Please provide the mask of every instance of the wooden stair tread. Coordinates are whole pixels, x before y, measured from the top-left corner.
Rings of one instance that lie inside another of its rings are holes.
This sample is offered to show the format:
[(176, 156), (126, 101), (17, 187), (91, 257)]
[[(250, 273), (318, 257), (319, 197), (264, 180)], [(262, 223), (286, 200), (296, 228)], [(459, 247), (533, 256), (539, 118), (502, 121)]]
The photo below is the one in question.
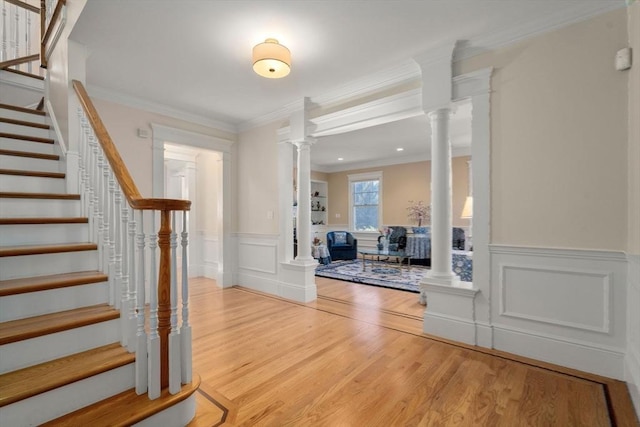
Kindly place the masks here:
[(13, 225), (36, 224), (63, 224), (88, 223), (88, 217), (40, 217), (26, 218), (18, 217), (16, 218), (0, 218), (0, 225)]
[(119, 311), (106, 304), (101, 304), (97, 305), (84, 307), (38, 316), (28, 318), (9, 321), (0, 323), (0, 345), (11, 343), (85, 326), (119, 318)]
[(6, 138), (22, 140), (36, 142), (52, 144), (54, 144), (54, 139), (50, 138), (37, 137), (17, 134), (10, 133), (0, 132), (0, 137), (4, 137)]
[(18, 198), (41, 199), (53, 199), (76, 200), (80, 200), (80, 194), (52, 193), (41, 193), (19, 192), (0, 192), (0, 198)]
[[(129, 352), (118, 343), (114, 343), (33, 366), (0, 375), (0, 407), (8, 405), (54, 389), (134, 362), (136, 356)], [(48, 374), (55, 372), (55, 376)]]
[(12, 105), (0, 103), (0, 108), (2, 108), (16, 111), (24, 113), (32, 114), (41, 116), (45, 116), (47, 114), (43, 111), (37, 110), (35, 109)]
[(45, 178), (49, 178), (64, 179), (66, 175), (65, 173), (55, 172), (30, 171), (24, 170), (4, 169), (0, 169), (0, 174), (18, 176), (40, 177)]
[(39, 153), (24, 151), (0, 149), (0, 155), (5, 155), (19, 157), (25, 157), (39, 159), (49, 160), (53, 160), (57, 161), (61, 159), (59, 155)]
[(201, 380), (199, 375), (194, 374), (192, 382), (182, 386), (181, 390), (175, 395), (170, 394), (168, 388), (164, 389), (158, 399), (150, 400), (146, 394), (137, 395), (134, 388), (129, 390), (46, 423), (40, 426), (64, 426), (69, 427), (95, 425), (118, 427), (130, 426), (143, 420), (186, 399), (198, 390)]
[(0, 257), (18, 256), (27, 255), (34, 255), (82, 251), (93, 250), (97, 250), (97, 244), (93, 243), (72, 243), (68, 244), (54, 244), (32, 245), (10, 246), (0, 247)]
[(46, 124), (32, 122), (14, 119), (4, 118), (0, 117), (0, 122), (17, 125), (24, 126), (32, 127), (49, 130), (50, 126)]
[(87, 284), (104, 282), (108, 280), (108, 276), (98, 271), (83, 271), (78, 272), (41, 276), (5, 280), (0, 282), (0, 297), (4, 296), (55, 289), (74, 286)]

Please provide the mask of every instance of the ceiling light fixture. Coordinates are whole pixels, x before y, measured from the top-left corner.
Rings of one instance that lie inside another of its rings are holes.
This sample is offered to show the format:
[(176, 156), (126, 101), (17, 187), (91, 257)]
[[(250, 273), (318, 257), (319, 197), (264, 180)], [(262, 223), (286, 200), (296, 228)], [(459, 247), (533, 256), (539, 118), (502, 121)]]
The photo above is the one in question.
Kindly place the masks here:
[(253, 70), (259, 75), (268, 78), (281, 78), (286, 76), (290, 73), (291, 57), (289, 49), (282, 45), (275, 39), (271, 38), (267, 38), (264, 43), (261, 43), (253, 47)]
[(403, 148), (399, 147), (400, 148), (396, 148), (396, 151), (400, 152), (404, 150)]

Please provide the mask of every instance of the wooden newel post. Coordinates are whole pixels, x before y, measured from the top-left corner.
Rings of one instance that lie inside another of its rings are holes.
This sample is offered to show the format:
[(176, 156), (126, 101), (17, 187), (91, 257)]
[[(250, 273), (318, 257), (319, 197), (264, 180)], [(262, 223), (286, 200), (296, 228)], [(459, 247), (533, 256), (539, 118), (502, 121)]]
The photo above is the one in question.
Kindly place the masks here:
[(170, 225), (171, 211), (167, 210), (162, 210), (161, 215), (161, 222), (160, 229), (158, 233), (158, 245), (160, 249), (160, 257), (158, 283), (158, 332), (160, 339), (160, 385), (162, 389), (168, 387), (169, 383), (169, 336), (171, 324), (170, 321), (171, 308), (170, 295), (170, 264), (171, 260), (170, 245), (171, 223)]

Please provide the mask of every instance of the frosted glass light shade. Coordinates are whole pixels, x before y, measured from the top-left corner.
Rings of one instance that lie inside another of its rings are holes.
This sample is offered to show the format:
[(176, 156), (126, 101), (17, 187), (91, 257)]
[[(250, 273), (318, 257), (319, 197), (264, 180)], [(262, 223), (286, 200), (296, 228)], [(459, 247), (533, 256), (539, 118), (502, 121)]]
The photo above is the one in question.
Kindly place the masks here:
[(473, 216), (473, 197), (469, 196), (468, 196), (465, 201), (462, 212), (461, 217), (463, 219), (471, 219)]
[(268, 38), (264, 43), (257, 44), (253, 49), (253, 70), (259, 75), (268, 78), (281, 78), (287, 76), (290, 72), (291, 57), (289, 49), (282, 45), (275, 39)]

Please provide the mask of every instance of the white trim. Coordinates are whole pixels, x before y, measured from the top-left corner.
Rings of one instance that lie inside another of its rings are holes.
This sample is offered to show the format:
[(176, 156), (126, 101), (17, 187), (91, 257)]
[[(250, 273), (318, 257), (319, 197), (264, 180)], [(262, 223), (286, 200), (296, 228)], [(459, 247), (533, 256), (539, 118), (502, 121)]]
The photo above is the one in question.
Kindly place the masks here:
[(349, 230), (361, 232), (364, 230), (356, 230), (354, 225), (353, 210), (353, 193), (352, 185), (357, 182), (378, 180), (379, 184), (378, 195), (379, 195), (378, 212), (378, 227), (382, 227), (383, 223), (383, 171), (375, 171), (366, 173), (352, 174), (348, 174), (348, 186), (349, 184), (348, 193), (348, 206)]
[(86, 88), (92, 98), (102, 99), (108, 101), (154, 113), (196, 124), (218, 129), (232, 133), (237, 133), (237, 128), (232, 119), (226, 118), (216, 119), (180, 110), (161, 104), (113, 91), (109, 89), (91, 85)]
[(39, 79), (31, 77), (21, 75), (16, 73), (0, 70), (0, 83), (10, 85), (20, 88), (41, 93), (44, 91), (44, 80)]
[(65, 157), (68, 150), (67, 145), (63, 137), (54, 112), (54, 109), (49, 99), (46, 99), (45, 103), (45, 107), (56, 136), (56, 138), (60, 146), (62, 153)]
[(167, 142), (177, 144), (181, 144), (204, 149), (228, 153), (231, 151), (231, 147), (236, 141), (223, 138), (177, 128), (171, 127), (152, 122), (150, 124), (152, 130), (154, 143), (158, 140), (162, 140), (162, 142)]
[(508, 254), (557, 258), (580, 259), (584, 259), (613, 262), (626, 262), (627, 256), (622, 251), (606, 251), (583, 249), (555, 248), (550, 248), (523, 246), (496, 244), (489, 244), (491, 254)]
[(315, 118), (310, 120), (312, 125), (308, 131), (309, 136), (316, 137), (334, 135), (418, 116), (423, 115), (422, 104), (422, 90), (418, 88), (379, 99)]
[[(581, 270), (577, 269), (542, 266), (536, 267), (514, 263), (501, 263), (500, 265), (498, 285), (499, 289), (499, 315), (509, 317), (573, 328), (602, 333), (610, 333), (610, 321), (611, 287), (613, 280), (613, 274), (610, 272)], [(601, 279), (602, 291), (602, 306), (603, 310), (601, 322), (601, 327), (592, 326), (584, 323), (570, 322), (552, 318), (545, 316), (538, 316), (509, 311), (507, 305), (507, 286), (505, 286), (505, 278), (507, 269), (526, 271), (533, 273), (558, 273), (565, 274), (569, 276), (579, 276), (583, 277), (588, 276)]]
[(593, 17), (625, 6), (623, 1), (612, 1), (606, 4), (602, 2), (593, 2), (590, 10), (577, 14), (572, 9), (562, 10), (560, 5), (553, 14), (525, 23), (514, 23), (514, 26), (510, 28), (492, 32), (474, 37), (470, 37), (471, 41), (463, 44), (457, 47), (454, 56), (454, 62), (470, 58), (474, 56), (501, 48), (535, 36), (549, 32), (579, 22), (584, 21)]
[(556, 336), (546, 333), (528, 330), (498, 323), (493, 323), (494, 348), (523, 356), (609, 377), (622, 380), (623, 376), (624, 349), (605, 345), (595, 345), (591, 342)]

